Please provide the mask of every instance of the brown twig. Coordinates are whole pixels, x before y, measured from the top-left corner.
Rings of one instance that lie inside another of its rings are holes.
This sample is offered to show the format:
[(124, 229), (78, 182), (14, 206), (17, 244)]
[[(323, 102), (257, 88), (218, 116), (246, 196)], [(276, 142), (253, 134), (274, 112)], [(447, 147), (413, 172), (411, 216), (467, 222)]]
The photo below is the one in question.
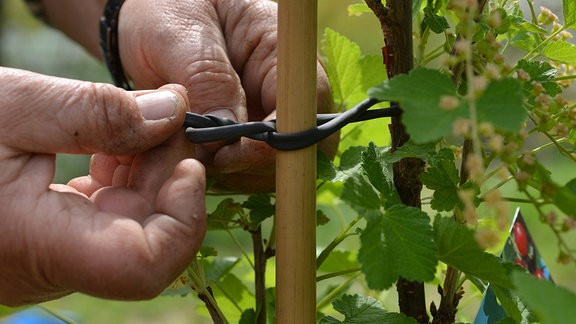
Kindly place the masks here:
[[(213, 322), (216, 324), (223, 324), (225, 323), (223, 319), (221, 318), (219, 313), (212, 303), (211, 299), (205, 294), (198, 294), (198, 298), (204, 302)], [(206, 287), (206, 289), (211, 296), (213, 297), (213, 293), (211, 288), (210, 287)]]
[(256, 309), (256, 324), (266, 324), (266, 290), (265, 279), (267, 255), (266, 256), (263, 246), (261, 226), (258, 226), (257, 230), (251, 231), (251, 235), (253, 244), (255, 274), (255, 287)]
[[(408, 73), (413, 67), (412, 22), (412, 0), (387, 0), (385, 7), (380, 0), (365, 0), (380, 22), (384, 37), (385, 46), (383, 50), (384, 61), (387, 67), (388, 78), (391, 78), (398, 74)], [(425, 164), (420, 159), (406, 158), (393, 165), (394, 182), (403, 203), (410, 206), (421, 208), (420, 194), (423, 187), (420, 177)], [(397, 289), (399, 296), (399, 306), (401, 312), (416, 319), (420, 323), (427, 323), (429, 319), (427, 314), (424, 287), (423, 283), (412, 282), (400, 277), (397, 283)], [(392, 140), (392, 152), (407, 142), (409, 137), (402, 122), (401, 117), (393, 117), (390, 129)]]

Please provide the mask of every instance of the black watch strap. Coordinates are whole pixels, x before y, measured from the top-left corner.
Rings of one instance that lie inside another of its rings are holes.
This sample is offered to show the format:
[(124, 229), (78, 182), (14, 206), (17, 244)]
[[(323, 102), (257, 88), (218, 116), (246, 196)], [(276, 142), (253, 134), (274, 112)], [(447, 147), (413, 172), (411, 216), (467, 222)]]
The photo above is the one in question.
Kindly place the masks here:
[(125, 0), (108, 0), (105, 7), (103, 16), (100, 19), (100, 46), (104, 62), (111, 75), (113, 81), (116, 86), (121, 87), (127, 90), (131, 90), (132, 88), (128, 79), (124, 73), (119, 51), (118, 36), (118, 23), (120, 10)]

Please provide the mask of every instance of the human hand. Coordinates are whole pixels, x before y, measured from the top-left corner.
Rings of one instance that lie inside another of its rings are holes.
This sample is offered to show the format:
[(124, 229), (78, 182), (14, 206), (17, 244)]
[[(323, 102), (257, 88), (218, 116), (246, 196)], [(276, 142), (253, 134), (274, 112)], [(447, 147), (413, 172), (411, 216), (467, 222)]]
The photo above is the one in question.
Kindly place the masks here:
[[(187, 105), (185, 90), (179, 86), (166, 86), (159, 91), (127, 92), (109, 85), (54, 78), (12, 69), (0, 68), (0, 183), (0, 304), (17, 305), (40, 302), (78, 291), (104, 298), (121, 299), (146, 299), (157, 295), (182, 272), (198, 250), (203, 239), (206, 225), (204, 198), (205, 183), (203, 167), (197, 162), (186, 158), (194, 155), (181, 130)], [(55, 169), (55, 153), (96, 153), (91, 160), (89, 176), (74, 179), (66, 185), (52, 185)]]
[[(125, 1), (120, 13), (119, 26), (119, 46), (124, 69), (134, 82), (137, 88), (154, 88), (166, 83), (178, 83), (186, 86), (192, 111), (196, 113), (208, 113), (238, 121), (248, 121), (272, 119), (275, 115), (276, 101), (276, 3), (268, 0), (231, 1), (206, 0), (186, 1), (157, 0)], [(197, 146), (197, 155), (207, 168), (208, 174), (218, 180), (217, 188), (235, 191), (271, 191), (274, 187), (275, 151), (265, 143), (243, 138), (238, 142)], [(330, 112), (332, 105), (328, 79), (322, 67), (318, 64), (318, 112)], [(334, 154), (338, 140), (336, 136), (321, 143), (320, 148), (328, 154)]]

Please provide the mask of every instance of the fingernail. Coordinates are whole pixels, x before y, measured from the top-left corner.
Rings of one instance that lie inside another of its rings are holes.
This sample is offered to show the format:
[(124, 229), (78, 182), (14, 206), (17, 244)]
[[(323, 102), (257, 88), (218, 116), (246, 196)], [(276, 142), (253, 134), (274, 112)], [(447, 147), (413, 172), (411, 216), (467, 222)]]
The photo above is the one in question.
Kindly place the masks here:
[(176, 94), (171, 91), (164, 90), (160, 91), (155, 91), (139, 96), (135, 98), (142, 115), (147, 120), (158, 120), (173, 117), (178, 104), (178, 98)]

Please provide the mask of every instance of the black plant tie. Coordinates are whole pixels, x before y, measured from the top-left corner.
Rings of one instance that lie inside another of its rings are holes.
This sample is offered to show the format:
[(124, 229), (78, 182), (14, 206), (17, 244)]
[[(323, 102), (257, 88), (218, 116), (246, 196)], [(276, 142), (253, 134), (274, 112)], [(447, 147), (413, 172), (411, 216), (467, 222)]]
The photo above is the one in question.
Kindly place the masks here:
[(370, 98), (365, 100), (353, 108), (342, 113), (326, 114), (317, 114), (317, 127), (305, 131), (294, 133), (277, 133), (276, 128), (276, 120), (260, 122), (249, 122), (239, 123), (232, 120), (211, 115), (201, 115), (187, 112), (185, 123), (187, 137), (191, 142), (199, 144), (220, 141), (233, 141), (245, 137), (265, 142), (275, 149), (282, 150), (298, 150), (315, 144), (335, 133), (345, 126), (350, 123), (385, 117), (400, 116), (401, 110), (397, 104), (388, 108), (367, 110), (380, 101)]

